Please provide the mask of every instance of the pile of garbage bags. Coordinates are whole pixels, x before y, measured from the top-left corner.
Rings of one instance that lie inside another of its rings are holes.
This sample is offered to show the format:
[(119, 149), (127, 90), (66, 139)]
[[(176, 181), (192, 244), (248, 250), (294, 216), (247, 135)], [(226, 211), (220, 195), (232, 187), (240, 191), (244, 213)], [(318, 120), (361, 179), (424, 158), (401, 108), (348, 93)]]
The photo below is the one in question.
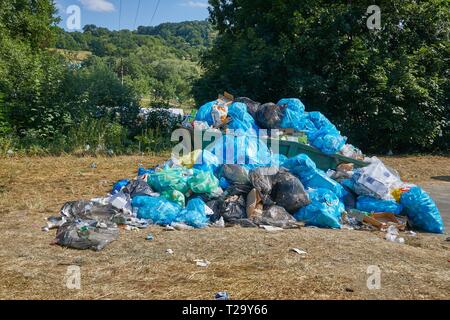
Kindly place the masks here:
[[(395, 170), (386, 166), (377, 158), (364, 158), (367, 166), (356, 169), (352, 163), (343, 163), (326, 172), (318, 168), (312, 159), (306, 154), (299, 154), (289, 158), (280, 154), (275, 154), (257, 139), (246, 134), (250, 130), (282, 128), (292, 128), (306, 133), (309, 142), (326, 154), (341, 152), (349, 157), (361, 158), (362, 151), (346, 143), (346, 139), (325, 116), (317, 112), (305, 112), (305, 108), (299, 99), (282, 99), (276, 104), (270, 103), (262, 105), (246, 97), (231, 100), (221, 99), (203, 105), (190, 125), (195, 128), (224, 127), (242, 131), (241, 139), (225, 136), (215, 142), (222, 153), (232, 143), (242, 154), (242, 160), (235, 156), (230, 163), (222, 163), (214, 150), (196, 150), (183, 157), (174, 157), (153, 168), (139, 167), (136, 178), (117, 181), (108, 196), (87, 201), (70, 202), (64, 205), (58, 217), (50, 217), (46, 229), (57, 229), (56, 244), (72, 248), (100, 250), (118, 238), (118, 225), (125, 225), (128, 229), (145, 228), (152, 224), (164, 226), (184, 226), (188, 229), (237, 225), (244, 227), (258, 227), (297, 228), (301, 225), (337, 229), (350, 225), (354, 227), (373, 222), (372, 227), (387, 229), (392, 221), (407, 220), (410, 228), (433, 233), (444, 233), (444, 227), (439, 211), (431, 197), (420, 187), (402, 182)], [(381, 217), (388, 217), (390, 222), (377, 221)]]

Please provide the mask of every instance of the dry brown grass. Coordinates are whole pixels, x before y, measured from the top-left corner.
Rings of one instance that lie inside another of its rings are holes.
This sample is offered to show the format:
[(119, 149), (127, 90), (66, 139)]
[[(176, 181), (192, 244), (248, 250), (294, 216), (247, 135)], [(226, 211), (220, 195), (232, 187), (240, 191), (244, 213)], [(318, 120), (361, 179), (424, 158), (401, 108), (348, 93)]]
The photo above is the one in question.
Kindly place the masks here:
[[(161, 162), (166, 156), (147, 158), (139, 156), (107, 158), (79, 158), (66, 156), (57, 158), (0, 159), (0, 243), (0, 299), (211, 299), (216, 291), (227, 290), (234, 299), (450, 299), (449, 243), (441, 236), (419, 234), (417, 238), (407, 237), (405, 245), (386, 242), (381, 233), (340, 230), (326, 230), (305, 228), (272, 233), (256, 229), (231, 228), (168, 232), (156, 226), (137, 232), (121, 230), (119, 239), (100, 252), (78, 251), (51, 245), (55, 231), (47, 233), (40, 231), (46, 217), (57, 212), (65, 201), (102, 195), (108, 191), (115, 180), (133, 176), (139, 163), (149, 166)], [(449, 158), (416, 159), (416, 157), (387, 159), (404, 176), (418, 175), (413, 181), (423, 181), (434, 175), (448, 175)], [(82, 273), (82, 290), (66, 290), (64, 279), (68, 265), (80, 265)], [(366, 287), (368, 265), (378, 265), (382, 271), (382, 289), (369, 291)], [(212, 263), (208, 268), (197, 267), (193, 259), (206, 259)], [(293, 247), (301, 248), (310, 253), (304, 258), (288, 250)], [(149, 231), (155, 236), (153, 241), (144, 240)], [(97, 169), (90, 169), (91, 162), (96, 162)], [(174, 249), (174, 255), (165, 252), (169, 248)]]

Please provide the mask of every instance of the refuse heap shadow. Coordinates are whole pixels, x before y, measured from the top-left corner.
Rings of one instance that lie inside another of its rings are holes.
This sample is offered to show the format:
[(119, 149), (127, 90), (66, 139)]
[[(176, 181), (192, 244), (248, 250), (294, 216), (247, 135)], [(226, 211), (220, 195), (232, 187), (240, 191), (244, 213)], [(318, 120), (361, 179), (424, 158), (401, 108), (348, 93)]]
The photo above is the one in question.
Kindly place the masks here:
[(436, 180), (448, 182), (450, 182), (450, 176), (433, 176), (435, 177), (431, 177), (431, 179)]

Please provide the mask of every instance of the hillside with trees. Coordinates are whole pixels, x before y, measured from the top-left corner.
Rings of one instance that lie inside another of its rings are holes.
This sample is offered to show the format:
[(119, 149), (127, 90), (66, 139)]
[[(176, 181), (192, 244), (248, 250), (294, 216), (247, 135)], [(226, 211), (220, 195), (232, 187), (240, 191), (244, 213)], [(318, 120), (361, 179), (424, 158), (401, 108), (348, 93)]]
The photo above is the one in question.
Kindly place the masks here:
[(201, 53), (207, 48), (214, 35), (207, 22), (191, 22), (169, 25), (150, 31), (151, 35), (127, 30), (113, 31), (92, 25), (85, 26), (83, 32), (67, 32), (57, 27), (58, 20), (53, 0), (0, 0), (0, 101), (0, 152), (5, 155), (8, 151), (21, 150), (37, 154), (83, 151), (98, 151), (135, 152), (138, 144), (142, 150), (154, 150), (167, 143), (165, 130), (171, 130), (161, 121), (146, 123), (138, 120), (139, 107), (143, 104), (161, 107), (172, 105), (192, 108), (194, 104), (191, 92), (192, 84), (203, 74), (197, 62)]

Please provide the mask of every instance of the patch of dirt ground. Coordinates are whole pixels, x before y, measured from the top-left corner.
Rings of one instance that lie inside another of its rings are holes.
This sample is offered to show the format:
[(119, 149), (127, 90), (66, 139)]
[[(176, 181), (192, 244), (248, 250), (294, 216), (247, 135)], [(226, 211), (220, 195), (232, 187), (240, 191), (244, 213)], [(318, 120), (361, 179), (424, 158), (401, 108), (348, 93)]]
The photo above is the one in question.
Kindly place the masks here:
[[(166, 156), (148, 157), (80, 158), (67, 156), (63, 157), (0, 159), (0, 299), (212, 299), (217, 291), (228, 291), (232, 299), (450, 299), (450, 242), (446, 242), (444, 235), (419, 234), (415, 237), (407, 236), (405, 245), (384, 241), (382, 233), (376, 232), (303, 228), (272, 233), (258, 229), (233, 228), (166, 232), (160, 226), (134, 232), (121, 229), (119, 240), (109, 245), (101, 252), (79, 251), (51, 245), (56, 231), (41, 232), (47, 216), (57, 214), (63, 203), (70, 200), (87, 199), (105, 194), (116, 180), (134, 176), (139, 163), (149, 166), (162, 162)], [(433, 177), (450, 176), (450, 157), (391, 157), (382, 159), (399, 171), (403, 178), (412, 182), (427, 182)], [(72, 264), (81, 268), (81, 290), (69, 290), (66, 286), (66, 271)], [(368, 290), (368, 266), (379, 266), (381, 273), (381, 289)], [(206, 268), (197, 267), (194, 259), (206, 259), (212, 263)], [(297, 247), (308, 252), (305, 258), (289, 250)], [(144, 240), (150, 231), (155, 236), (153, 241)], [(169, 248), (175, 251), (173, 255), (166, 253)], [(94, 161), (98, 168), (90, 168)]]

